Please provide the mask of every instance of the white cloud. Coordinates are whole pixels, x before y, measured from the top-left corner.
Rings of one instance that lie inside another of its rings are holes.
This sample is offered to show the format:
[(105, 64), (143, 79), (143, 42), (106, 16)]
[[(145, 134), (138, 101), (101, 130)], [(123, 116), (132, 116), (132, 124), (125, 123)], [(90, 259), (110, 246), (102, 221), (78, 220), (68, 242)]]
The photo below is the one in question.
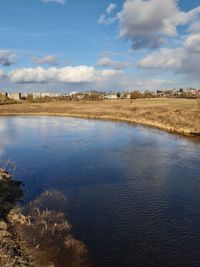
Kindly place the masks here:
[(98, 22), (98, 24), (110, 25), (111, 24), (117, 20), (117, 18), (115, 17), (107, 17), (107, 15), (103, 14), (102, 14), (99, 19)]
[(186, 12), (181, 11), (177, 5), (177, 0), (167, 0), (163, 1), (159, 0), (126, 0), (123, 6), (122, 10), (117, 16), (120, 26), (120, 30), (119, 35), (120, 37), (131, 41), (133, 49), (148, 48), (156, 48), (160, 46), (164, 43), (167, 38), (177, 35), (177, 26), (187, 24), (193, 21), (197, 18), (200, 13), (200, 6), (190, 11)]
[(166, 70), (166, 69), (174, 71), (176, 73), (183, 73), (191, 77), (195, 77), (200, 82), (200, 34), (191, 34), (186, 37), (181, 47), (173, 48), (168, 48), (170, 49), (163, 48), (157, 51), (152, 53), (144, 58), (138, 62), (138, 67), (149, 69)]
[(0, 50), (0, 65), (5, 66), (9, 66), (16, 63), (18, 57), (17, 54), (14, 53), (14, 52), (7, 50)]
[(192, 34), (188, 36), (185, 42), (185, 47), (191, 51), (195, 53), (200, 53), (200, 33), (198, 34)]
[(110, 67), (116, 69), (123, 69), (129, 66), (130, 64), (127, 62), (116, 61), (111, 59), (108, 57), (103, 57), (101, 58), (97, 61), (96, 66), (103, 67)]
[(116, 9), (117, 5), (113, 3), (111, 3), (106, 9), (106, 10), (105, 14), (103, 14), (99, 17), (98, 24), (110, 25), (111, 24), (117, 20), (117, 17), (116, 16), (112, 17), (109, 17), (109, 15), (114, 11), (112, 10)]
[(189, 31), (192, 32), (196, 33), (194, 32), (199, 33), (200, 31), (200, 21), (199, 21), (192, 23), (190, 27), (189, 26)]
[[(33, 68), (22, 68), (16, 69), (7, 73), (5, 81), (1, 83), (6, 88), (12, 92), (17, 90), (27, 92), (31, 90), (32, 92), (45, 91), (55, 91), (62, 92), (67, 89), (76, 91), (93, 90), (107, 91), (108, 90), (116, 91), (127, 90), (148, 89), (152, 89), (167, 88), (173, 84), (170, 80), (155, 78), (157, 79), (149, 79), (145, 76), (140, 79), (136, 73), (123, 73), (122, 71), (110, 69), (98, 70), (93, 67), (81, 66), (74, 67), (58, 68), (54, 67), (45, 69), (41, 67)], [(15, 84), (13, 88), (13, 83)], [(28, 82), (30, 84), (27, 86)]]
[(113, 10), (117, 7), (117, 5), (113, 3), (112, 3), (107, 7), (106, 12), (107, 14), (111, 14)]
[(185, 50), (183, 49), (178, 48), (176, 49), (171, 49), (163, 48), (156, 52), (154, 52), (144, 58), (138, 62), (138, 66), (142, 68), (157, 69), (176, 69), (181, 67), (183, 58), (185, 57)]
[(58, 65), (58, 61), (56, 56), (54, 55), (46, 55), (48, 56), (40, 57), (34, 57), (32, 58), (32, 62), (35, 64), (41, 65), (45, 64), (54, 65)]
[(70, 67), (58, 68), (54, 67), (46, 69), (41, 67), (33, 68), (22, 68), (16, 69), (7, 74), (11, 82), (18, 83), (47, 83), (52, 82), (75, 83), (79, 83), (90, 82), (101, 81), (118, 76), (122, 74), (122, 72), (118, 70), (97, 70), (93, 67), (83, 66), (79, 66), (75, 67)]
[(51, 2), (54, 3), (52, 2), (60, 4), (65, 4), (66, 3), (65, 0), (40, 0), (44, 3), (49, 3)]

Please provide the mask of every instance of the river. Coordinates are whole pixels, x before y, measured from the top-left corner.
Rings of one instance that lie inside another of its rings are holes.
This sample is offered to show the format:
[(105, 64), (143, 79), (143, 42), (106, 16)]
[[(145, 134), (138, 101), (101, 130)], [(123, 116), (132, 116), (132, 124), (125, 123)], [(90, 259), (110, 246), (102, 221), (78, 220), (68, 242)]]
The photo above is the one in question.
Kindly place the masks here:
[(73, 236), (84, 242), (88, 248), (90, 257), (95, 267), (166, 266), (200, 266), (200, 143), (188, 138), (168, 133), (152, 128), (130, 125), (125, 123), (58, 117), (0, 117), (0, 160), (9, 159), (17, 164), (16, 177), (24, 183), (24, 194), (23, 205), (34, 199), (47, 190), (57, 190), (66, 195), (68, 202), (66, 213), (72, 225)]

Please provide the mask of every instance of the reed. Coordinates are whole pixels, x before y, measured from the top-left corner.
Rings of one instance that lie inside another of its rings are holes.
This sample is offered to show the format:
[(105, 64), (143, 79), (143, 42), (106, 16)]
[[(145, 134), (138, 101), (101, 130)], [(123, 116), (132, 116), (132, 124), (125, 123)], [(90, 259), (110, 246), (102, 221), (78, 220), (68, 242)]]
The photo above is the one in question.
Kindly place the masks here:
[(71, 226), (67, 219), (66, 220), (65, 212), (67, 204), (67, 199), (63, 194), (57, 191), (47, 191), (42, 194), (36, 199), (28, 204), (23, 210), (24, 215), (19, 211), (14, 211), (9, 215), (9, 219), (15, 227), (17, 235), (20, 236), (21, 244), (29, 258), (32, 266), (43, 267), (53, 266), (58, 267), (76, 267), (89, 266), (89, 263), (87, 259), (87, 250), (84, 244), (80, 241), (74, 238), (71, 233)]

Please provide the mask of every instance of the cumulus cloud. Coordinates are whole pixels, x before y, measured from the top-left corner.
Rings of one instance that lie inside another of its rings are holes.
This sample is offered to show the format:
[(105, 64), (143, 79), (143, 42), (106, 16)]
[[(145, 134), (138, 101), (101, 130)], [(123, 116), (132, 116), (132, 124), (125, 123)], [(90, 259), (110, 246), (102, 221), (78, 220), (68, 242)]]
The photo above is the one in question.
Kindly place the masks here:
[(103, 14), (99, 17), (98, 24), (110, 25), (111, 24), (118, 19), (117, 18), (116, 16), (112, 17), (108, 16), (114, 11), (112, 10), (116, 9), (117, 5), (113, 3), (111, 3), (106, 9), (105, 14)]
[(34, 57), (32, 58), (32, 62), (35, 64), (41, 65), (45, 64), (54, 65), (58, 65), (58, 61), (56, 56), (54, 55), (46, 55), (48, 56), (40, 57)]
[(123, 69), (129, 66), (130, 64), (127, 62), (116, 61), (111, 59), (108, 57), (103, 57), (101, 58), (97, 61), (96, 66), (103, 67), (109, 67), (120, 70), (121, 69)]
[(16, 62), (18, 58), (17, 54), (14, 53), (14, 52), (7, 50), (0, 50), (0, 65), (5, 66), (9, 66), (16, 63)]
[(185, 50), (180, 48), (175, 49), (171, 49), (163, 48), (156, 52), (154, 52), (144, 58), (138, 62), (138, 66), (142, 68), (151, 69), (177, 69), (181, 67), (183, 58), (185, 57)]
[(66, 3), (65, 0), (40, 0), (44, 3), (49, 3), (51, 2), (54, 3), (52, 2), (60, 4), (65, 4)]
[(16, 69), (10, 72), (8, 76), (11, 82), (18, 83), (43, 83), (56, 82), (71, 83), (75, 83), (94, 82), (104, 80), (118, 76), (122, 74), (122, 72), (118, 70), (111, 70), (113, 69), (105, 70), (100, 70), (102, 71), (97, 70), (93, 67), (83, 66), (78, 66), (76, 67), (69, 67), (59, 68), (53, 67), (46, 69), (41, 67), (33, 68), (22, 68)]
[(181, 47), (165, 49), (165, 48), (160, 49), (156, 52), (154, 52), (139, 61), (138, 64), (139, 67), (149, 69), (155, 69), (159, 70), (161, 69), (165, 70), (166, 69), (174, 71), (177, 73), (183, 73), (195, 78), (200, 79), (200, 34), (191, 34), (186, 37)]
[[(46, 90), (54, 91), (56, 85), (56, 90), (62, 92), (63, 88), (78, 91), (87, 89), (88, 90), (101, 90), (99, 91), (112, 90), (116, 91), (123, 90), (146, 89), (152, 89), (165, 88), (172, 84), (172, 82), (168, 80), (162, 79), (148, 79), (147, 77), (143, 79), (139, 79), (137, 75), (133, 73), (125, 73), (119, 70), (107, 69), (102, 70), (98, 70), (93, 67), (81, 66), (76, 67), (72, 67), (60, 68), (53, 67), (45, 69), (41, 67), (31, 68), (24, 68), (16, 69), (5, 74), (6, 79), (7, 89), (8, 87), (12, 90), (14, 82), (15, 84), (15, 89), (28, 91), (29, 90), (36, 92), (39, 90), (45, 91)], [(26, 87), (25, 84), (30, 84)]]
[(200, 53), (200, 33), (198, 34), (192, 34), (188, 36), (185, 42), (185, 47), (191, 51), (195, 53)]
[[(177, 35), (177, 26), (184, 25), (197, 19), (200, 12), (200, 6), (191, 10), (187, 12), (184, 12), (180, 10), (177, 4), (178, 0), (167, 0), (163, 1), (157, 0), (126, 0), (123, 6), (122, 11), (117, 14), (117, 18), (119, 21), (119, 29), (120, 27), (119, 35), (120, 37), (131, 41), (132, 47), (133, 49), (150, 48), (157, 48), (161, 46), (165, 42), (167, 38)], [(109, 22), (109, 17), (105, 20)], [(102, 22), (104, 21), (102, 17)]]

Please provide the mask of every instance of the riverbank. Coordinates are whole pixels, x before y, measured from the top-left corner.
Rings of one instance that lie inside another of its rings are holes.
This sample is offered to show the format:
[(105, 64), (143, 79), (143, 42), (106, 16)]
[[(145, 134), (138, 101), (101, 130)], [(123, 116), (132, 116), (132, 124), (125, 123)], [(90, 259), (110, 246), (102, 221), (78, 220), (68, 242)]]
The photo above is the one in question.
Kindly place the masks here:
[(0, 220), (0, 266), (13, 267), (13, 266), (20, 267), (26, 267), (30, 266), (29, 261), (26, 257), (19, 243), (15, 234), (15, 233), (10, 230), (10, 224), (7, 220), (7, 222)]
[(20, 239), (17, 234), (15, 226), (13, 223), (13, 218), (16, 216), (15, 209), (16, 202), (24, 195), (20, 187), (21, 183), (17, 181), (12, 180), (10, 174), (5, 170), (1, 168), (0, 171), (0, 266), (13, 267), (11, 266), (21, 267), (30, 266), (29, 261), (25, 254), (23, 249), (20, 243)]
[(5, 105), (0, 106), (0, 115), (8, 116), (11, 115), (45, 115), (68, 116), (86, 118), (122, 121), (150, 126), (158, 128), (167, 131), (189, 136), (200, 134), (200, 107), (199, 100), (193, 99), (182, 99), (160, 98), (156, 98), (154, 99), (119, 100), (88, 101), (63, 101), (39, 103), (33, 103), (23, 102), (19, 104)]
[(16, 208), (16, 203), (24, 196), (20, 186), (21, 182), (12, 180), (12, 177), (6, 169), (0, 168), (0, 266), (11, 267), (27, 267), (31, 266), (44, 267), (56, 266), (65, 267), (66, 265), (70, 267), (90, 266), (87, 256), (87, 248), (82, 242), (74, 238), (71, 232), (71, 226), (65, 215), (64, 210), (67, 204), (67, 199), (61, 192), (55, 191), (47, 191), (43, 193), (36, 199), (32, 201), (22, 208)]

